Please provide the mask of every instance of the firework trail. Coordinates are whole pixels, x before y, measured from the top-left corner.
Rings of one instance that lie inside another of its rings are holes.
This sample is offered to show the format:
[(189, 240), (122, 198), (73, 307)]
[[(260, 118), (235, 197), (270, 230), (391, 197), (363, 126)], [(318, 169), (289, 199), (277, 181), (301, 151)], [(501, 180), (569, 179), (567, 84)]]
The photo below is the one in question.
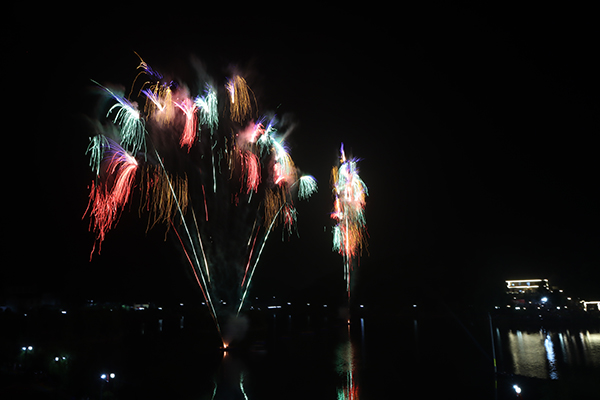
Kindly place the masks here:
[(343, 143), (340, 150), (340, 165), (332, 169), (331, 179), (334, 198), (334, 208), (330, 216), (336, 223), (333, 229), (333, 250), (339, 252), (344, 257), (344, 278), (346, 282), (348, 298), (350, 298), (350, 281), (355, 257), (362, 253), (362, 248), (367, 246), (366, 233), (366, 221), (364, 213), (364, 209), (368, 193), (367, 186), (359, 177), (356, 159), (346, 159)]
[(217, 191), (216, 184), (216, 174), (214, 156), (213, 136), (215, 131), (218, 127), (219, 118), (218, 113), (218, 104), (217, 93), (211, 85), (207, 84), (205, 90), (205, 95), (202, 97), (198, 96), (195, 101), (196, 106), (200, 112), (201, 123), (209, 128), (210, 132), (210, 146), (211, 162), (213, 182), (213, 193)]
[(144, 94), (150, 102), (146, 101), (144, 111), (148, 116), (150, 118), (163, 125), (170, 125), (174, 118), (174, 103), (172, 99), (172, 92), (170, 88), (167, 84), (160, 84), (156, 84), (150, 85), (148, 89), (142, 89), (140, 93)]
[(187, 146), (188, 153), (196, 137), (196, 126), (197, 120), (196, 113), (197, 105), (189, 99), (185, 98), (181, 103), (175, 103), (177, 107), (182, 110), (186, 118), (183, 134), (181, 135), (180, 142), (181, 147)]
[[(85, 214), (90, 210), (90, 230), (96, 231), (96, 242), (98, 243), (99, 251), (106, 234), (117, 221), (123, 207), (129, 199), (138, 164), (135, 158), (114, 141), (102, 136), (96, 140), (92, 140), (88, 148), (93, 160), (101, 153), (102, 157), (101, 165), (93, 167), (97, 173), (102, 172), (103, 177), (98, 179), (96, 183), (92, 182), (90, 192), (88, 207)], [(95, 248), (95, 243), (90, 257), (91, 258)]]
[(316, 179), (310, 175), (302, 175), (298, 181), (299, 185), (298, 196), (300, 200), (304, 200), (309, 198), (316, 192), (318, 188)]
[(105, 148), (110, 146), (108, 139), (102, 135), (97, 135), (90, 138), (90, 143), (86, 151), (86, 154), (90, 154), (90, 165), (97, 176), (100, 174), (100, 170), (101, 164), (103, 157)]
[[(308, 199), (317, 189), (316, 180), (309, 175), (299, 176), (282, 136), (278, 135), (276, 119), (256, 118), (258, 103), (245, 79), (235, 74), (219, 89), (206, 82), (202, 94), (193, 93), (183, 81), (163, 80), (163, 75), (155, 71), (140, 57), (139, 71), (126, 98), (99, 84), (114, 102), (103, 117), (119, 128), (115, 139), (100, 134), (91, 138), (86, 152), (90, 158), (90, 166), (97, 177), (90, 185), (89, 203), (85, 215), (90, 215), (90, 229), (97, 233), (92, 255), (98, 243), (98, 250), (108, 231), (114, 227), (125, 204), (130, 201), (132, 190), (140, 190), (139, 216), (147, 219), (147, 230), (160, 226), (165, 226), (165, 239), (170, 231), (174, 233), (220, 334), (219, 314), (227, 313), (226, 303), (238, 313), (242, 310), (267, 239), (279, 224), (283, 225), (283, 232), (291, 235), (298, 220), (293, 198)], [(226, 106), (218, 108), (221, 100)], [(205, 186), (213, 187), (212, 193)]]
[(134, 155), (143, 148), (145, 149), (145, 125), (144, 120), (137, 109), (137, 103), (132, 103), (125, 98), (115, 93), (109, 89), (92, 80), (96, 84), (101, 87), (117, 101), (107, 112), (106, 117), (116, 110), (113, 122), (119, 124), (121, 128), (121, 144), (124, 148), (129, 149)]
[(238, 75), (236, 75), (228, 80), (226, 87), (229, 94), (230, 106), (230, 116), (232, 120), (237, 122), (242, 123), (249, 118), (252, 112), (251, 91), (247, 84), (245, 79)]
[[(179, 211), (177, 201), (182, 210), (181, 214), (185, 214), (187, 210), (189, 198), (188, 193), (188, 181), (187, 176), (171, 176), (164, 170), (148, 165), (145, 172), (142, 176), (141, 186), (146, 188), (144, 195), (145, 199), (141, 204), (140, 213), (141, 214), (142, 209), (149, 213), (147, 230), (151, 229), (159, 222), (167, 224), (174, 219)], [(173, 186), (173, 191), (170, 190)]]

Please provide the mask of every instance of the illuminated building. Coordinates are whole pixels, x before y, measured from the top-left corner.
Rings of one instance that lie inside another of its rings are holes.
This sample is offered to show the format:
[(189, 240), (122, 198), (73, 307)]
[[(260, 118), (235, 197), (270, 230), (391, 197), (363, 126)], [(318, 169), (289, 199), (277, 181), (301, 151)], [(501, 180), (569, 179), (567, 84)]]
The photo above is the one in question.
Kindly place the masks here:
[(537, 293), (546, 291), (550, 291), (548, 279), (524, 279), (520, 280), (506, 280), (507, 288), (507, 292), (511, 294), (526, 293)]
[(586, 301), (582, 300), (581, 302), (583, 305), (585, 311), (590, 311), (594, 310), (596, 311), (600, 311), (600, 301)]

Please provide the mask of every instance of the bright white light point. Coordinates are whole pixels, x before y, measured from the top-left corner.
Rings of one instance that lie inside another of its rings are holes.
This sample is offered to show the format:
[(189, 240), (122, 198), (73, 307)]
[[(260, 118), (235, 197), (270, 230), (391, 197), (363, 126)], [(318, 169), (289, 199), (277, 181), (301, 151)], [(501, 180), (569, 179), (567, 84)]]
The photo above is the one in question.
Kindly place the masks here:
[(521, 393), (521, 388), (517, 385), (513, 385), (513, 387), (516, 393), (519, 394)]

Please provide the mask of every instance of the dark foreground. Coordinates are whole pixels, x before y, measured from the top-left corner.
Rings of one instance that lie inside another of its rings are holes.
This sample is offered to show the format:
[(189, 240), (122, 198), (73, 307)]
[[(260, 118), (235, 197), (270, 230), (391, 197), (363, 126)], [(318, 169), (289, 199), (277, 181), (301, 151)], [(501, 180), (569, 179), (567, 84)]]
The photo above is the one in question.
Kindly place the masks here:
[(61, 310), (41, 309), (29, 312), (27, 316), (6, 312), (1, 315), (0, 398), (81, 399), (131, 399), (138, 398), (203, 399), (237, 399), (304, 398), (319, 399), (439, 398), (453, 396), (464, 398), (518, 398), (512, 385), (521, 386), (523, 399), (594, 399), (600, 392), (600, 369), (589, 366), (562, 371), (560, 380), (538, 379), (515, 376), (501, 368), (495, 379), (487, 315), (435, 314), (414, 310), (405, 313), (385, 316), (360, 308), (354, 313), (350, 326), (337, 309), (313, 305), (302, 308), (261, 309), (248, 312), (242, 319), (223, 324), (223, 330), (231, 347), (224, 351), (211, 319), (202, 308), (176, 307), (138, 311), (109, 306), (85, 307), (62, 314)]

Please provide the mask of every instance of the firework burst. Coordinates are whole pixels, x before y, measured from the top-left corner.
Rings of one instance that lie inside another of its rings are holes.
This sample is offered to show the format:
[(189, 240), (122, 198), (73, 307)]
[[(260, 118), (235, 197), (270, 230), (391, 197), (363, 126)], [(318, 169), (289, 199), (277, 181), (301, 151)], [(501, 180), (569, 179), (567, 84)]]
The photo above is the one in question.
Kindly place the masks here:
[[(96, 234), (96, 243), (101, 244), (109, 230), (115, 226), (124, 205), (130, 201), (132, 190), (140, 189), (139, 215), (147, 219), (147, 230), (162, 225), (167, 233), (174, 232), (219, 331), (219, 315), (225, 304), (232, 304), (238, 313), (242, 310), (259, 260), (270, 233), (281, 223), (289, 236), (294, 230), (298, 219), (293, 196), (305, 199), (317, 190), (316, 180), (309, 175), (300, 178), (283, 139), (276, 134), (275, 121), (253, 117), (258, 111), (258, 104), (245, 79), (238, 75), (231, 77), (220, 93), (207, 82), (202, 94), (191, 93), (184, 81), (166, 81), (140, 57), (139, 72), (134, 81), (128, 99), (103, 87), (115, 102), (104, 115), (120, 128), (117, 141), (100, 135), (91, 138), (87, 151), (96, 179), (91, 183), (89, 205), (90, 227)], [(132, 88), (143, 75), (147, 80), (138, 84), (136, 92)], [(219, 100), (229, 105), (219, 111)], [(131, 99), (132, 93), (138, 93), (137, 99)], [(204, 190), (212, 184), (213, 192)], [(143, 158), (134, 156), (143, 151)]]
[(196, 111), (197, 107), (196, 104), (189, 99), (185, 98), (181, 103), (175, 103), (177, 107), (181, 109), (185, 116), (185, 124), (183, 132), (180, 139), (180, 143), (181, 147), (187, 146), (188, 153), (196, 137), (196, 128), (197, 120)]
[(334, 198), (334, 208), (330, 216), (336, 223), (333, 229), (333, 250), (339, 252), (344, 257), (344, 277), (346, 281), (348, 298), (350, 298), (350, 286), (351, 274), (355, 258), (362, 253), (362, 249), (367, 246), (366, 233), (366, 222), (364, 210), (368, 193), (367, 187), (359, 176), (356, 159), (346, 159), (343, 143), (340, 150), (340, 165), (332, 169), (331, 179)]
[[(103, 177), (92, 183), (90, 189), (89, 203), (86, 212), (90, 211), (90, 230), (95, 230), (99, 251), (106, 234), (116, 223), (123, 207), (129, 200), (138, 164), (135, 158), (114, 141), (103, 137), (97, 140), (93, 140), (92, 143), (99, 143), (104, 149), (101, 165), (102, 171), (98, 167), (97, 172), (102, 172)], [(96, 155), (96, 151), (92, 151), (92, 155)], [(95, 247), (91, 250), (93, 255)]]

